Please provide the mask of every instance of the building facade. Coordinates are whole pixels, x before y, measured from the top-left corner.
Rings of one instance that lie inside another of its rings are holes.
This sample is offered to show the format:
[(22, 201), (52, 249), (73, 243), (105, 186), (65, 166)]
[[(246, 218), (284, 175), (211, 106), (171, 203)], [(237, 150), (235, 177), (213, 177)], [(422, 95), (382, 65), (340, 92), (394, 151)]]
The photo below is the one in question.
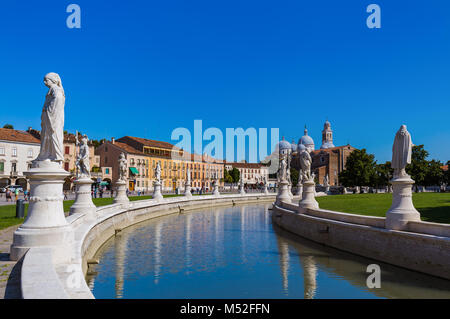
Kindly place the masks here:
[(189, 167), (191, 174), (191, 183), (192, 188), (197, 189), (211, 190), (211, 185), (215, 176), (217, 175), (223, 186), (223, 163), (211, 157), (204, 155), (190, 154), (179, 149), (170, 143), (146, 139), (137, 137), (126, 136), (116, 140), (113, 138), (98, 147), (96, 153), (100, 158), (100, 166), (112, 166), (112, 183), (116, 182), (119, 176), (118, 159), (121, 152), (124, 152), (127, 159), (128, 169), (128, 189), (131, 191), (153, 191), (153, 184), (155, 181), (155, 168), (159, 162), (161, 169), (161, 179), (163, 191), (173, 191), (177, 189), (184, 189), (184, 185), (187, 177), (187, 168)]
[(267, 166), (260, 163), (251, 163), (235, 162), (231, 163), (227, 162), (224, 166), (227, 171), (229, 171), (236, 167), (239, 171), (241, 177), (242, 175), (243, 183), (249, 185), (263, 185), (265, 181), (269, 181), (269, 169)]
[(0, 187), (4, 187), (10, 185), (20, 185), (25, 190), (29, 189), (29, 185), (27, 179), (23, 173), (31, 168), (31, 162), (39, 155), (40, 147), (40, 140), (27, 132), (18, 130), (0, 128)]

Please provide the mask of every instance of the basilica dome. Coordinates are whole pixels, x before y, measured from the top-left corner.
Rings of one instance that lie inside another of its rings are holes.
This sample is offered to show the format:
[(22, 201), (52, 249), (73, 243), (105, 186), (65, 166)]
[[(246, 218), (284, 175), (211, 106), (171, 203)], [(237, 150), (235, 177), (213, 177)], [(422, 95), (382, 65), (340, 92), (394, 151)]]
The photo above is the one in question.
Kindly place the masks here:
[(305, 135), (301, 137), (298, 143), (299, 147), (300, 145), (304, 145), (306, 149), (310, 152), (314, 150), (315, 146), (313, 139), (309, 136), (308, 137), (308, 132), (305, 126), (304, 134)]
[(283, 137), (281, 141), (278, 144), (278, 146), (279, 152), (291, 149), (292, 147), (290, 142), (286, 141), (284, 137)]

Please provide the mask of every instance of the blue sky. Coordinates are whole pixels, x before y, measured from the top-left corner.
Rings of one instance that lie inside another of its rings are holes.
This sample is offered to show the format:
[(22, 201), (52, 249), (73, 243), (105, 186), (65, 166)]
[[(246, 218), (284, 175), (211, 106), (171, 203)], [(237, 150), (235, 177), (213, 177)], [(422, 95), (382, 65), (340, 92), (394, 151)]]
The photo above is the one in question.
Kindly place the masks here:
[[(11, 123), (18, 129), (40, 128), (40, 114), (46, 91), (41, 79), (48, 71), (59, 72), (66, 92), (66, 130), (79, 130), (96, 139), (129, 135), (168, 141), (174, 128), (183, 127), (193, 130), (194, 119), (203, 119), (203, 127), (233, 128), (242, 127), (279, 127), (281, 135), (297, 141), (303, 134), (304, 124), (319, 147), (324, 120), (328, 119), (332, 125), (335, 145), (350, 144), (358, 148), (365, 148), (381, 162), (389, 161), (394, 135), (402, 123), (407, 125), (415, 144), (424, 144), (431, 156), (442, 161), (450, 160), (450, 34), (450, 1), (349, 1), (250, 0), (86, 1), (15, 1), (3, 2), (0, 7), (0, 67), (3, 75), (0, 80), (0, 124)], [(381, 6), (381, 29), (368, 29), (366, 25), (366, 6), (375, 2)], [(66, 24), (66, 6), (76, 2), (81, 8), (81, 29), (67, 29)]]

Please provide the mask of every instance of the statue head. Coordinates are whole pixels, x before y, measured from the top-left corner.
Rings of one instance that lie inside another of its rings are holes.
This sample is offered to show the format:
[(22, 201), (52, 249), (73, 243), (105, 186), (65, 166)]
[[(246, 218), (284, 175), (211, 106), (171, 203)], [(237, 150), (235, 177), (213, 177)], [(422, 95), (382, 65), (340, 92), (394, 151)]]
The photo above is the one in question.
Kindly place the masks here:
[(44, 84), (49, 88), (55, 85), (62, 89), (63, 91), (64, 92), (61, 79), (59, 75), (57, 73), (51, 72), (47, 74), (46, 74), (44, 78)]

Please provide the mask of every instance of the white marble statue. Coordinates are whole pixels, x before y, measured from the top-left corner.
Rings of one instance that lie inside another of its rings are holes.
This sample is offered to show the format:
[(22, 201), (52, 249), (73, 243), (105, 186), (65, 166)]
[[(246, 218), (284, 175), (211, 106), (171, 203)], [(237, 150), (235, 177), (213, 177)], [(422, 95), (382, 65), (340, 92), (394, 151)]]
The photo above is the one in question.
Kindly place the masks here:
[(155, 178), (158, 183), (162, 182), (161, 181), (161, 167), (159, 162), (158, 162), (155, 169)]
[(190, 185), (191, 181), (191, 177), (190, 168), (188, 167), (186, 171), (187, 179), (187, 181)]
[(288, 155), (288, 158), (286, 170), (286, 178), (289, 184), (291, 184), (291, 179), (290, 164), (290, 155)]
[(325, 187), (329, 186), (329, 180), (328, 175), (327, 173), (324, 177), (324, 185)]
[(35, 161), (41, 161), (48, 160), (62, 163), (64, 158), (63, 154), (64, 122), (64, 114), (65, 96), (60, 77), (57, 73), (48, 73), (44, 78), (44, 84), (49, 88), (42, 111), (41, 120), (41, 143), (40, 152)]
[(288, 180), (287, 179), (287, 167), (286, 158), (287, 157), (283, 156), (280, 162), (280, 167), (279, 180), (280, 182)]
[(76, 161), (77, 173), (77, 178), (90, 178), (90, 164), (89, 155), (88, 138), (85, 134), (82, 138), (80, 143), (78, 139), (78, 133), (76, 136), (76, 145), (79, 147)]
[(403, 177), (409, 177), (405, 170), (407, 164), (411, 163), (412, 146), (413, 146), (410, 134), (407, 130), (406, 125), (402, 125), (396, 134), (394, 141), (392, 152), (393, 153), (391, 166), (394, 170), (394, 178)]
[(312, 159), (310, 155), (307, 151), (300, 153), (300, 163), (302, 174), (302, 180), (306, 181), (307, 180), (311, 180), (312, 178), (311, 171), (311, 167)]
[(125, 157), (125, 154), (122, 152), (119, 157), (119, 161), (118, 159), (119, 165), (119, 180), (124, 181), (126, 180), (127, 166), (127, 161)]

